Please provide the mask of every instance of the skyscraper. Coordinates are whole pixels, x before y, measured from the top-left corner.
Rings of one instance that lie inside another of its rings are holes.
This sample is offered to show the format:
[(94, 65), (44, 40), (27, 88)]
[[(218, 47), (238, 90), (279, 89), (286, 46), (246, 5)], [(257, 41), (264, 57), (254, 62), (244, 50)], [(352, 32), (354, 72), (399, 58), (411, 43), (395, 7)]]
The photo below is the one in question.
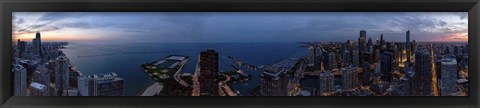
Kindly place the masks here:
[(383, 46), (385, 43), (383, 36), (383, 34), (381, 34), (380, 39), (380, 46)]
[(54, 96), (61, 96), (63, 92), (63, 90), (65, 90), (69, 89), (69, 72), (70, 74), (68, 67), (68, 62), (67, 57), (63, 56), (59, 56), (55, 61), (55, 92)]
[(22, 66), (18, 64), (15, 64), (13, 68), (14, 68), (14, 95), (17, 96), (26, 96), (27, 80), (26, 74), (27, 74), (26, 70), (27, 69)]
[(410, 58), (412, 57), (410, 57), (412, 52), (410, 40), (410, 32), (409, 29), (406, 33), (406, 40), (405, 47), (407, 54), (407, 62), (410, 62)]
[(24, 55), (26, 54), (24, 54), (26, 50), (26, 42), (24, 41), (20, 41), (20, 39), (18, 39), (17, 43), (17, 47), (19, 54), (19, 58), (25, 58)]
[(265, 71), (263, 72), (260, 77), (260, 95), (263, 96), (288, 96), (287, 86), (288, 84), (288, 80), (287, 76), (283, 70), (275, 69), (271, 69), (267, 71)]
[(394, 64), (394, 55), (393, 53), (389, 51), (386, 51), (382, 53), (381, 60), (380, 59), (381, 63), (381, 70), (383, 77), (381, 78), (385, 81), (390, 82), (392, 81), (392, 75)]
[[(366, 51), (367, 53), (367, 45), (366, 40), (367, 42), (366, 32), (365, 30), (361, 30), (360, 32), (360, 36), (358, 40), (358, 49), (356, 51), (358, 52), (354, 55), (351, 56), (353, 57), (357, 56), (357, 59), (352, 59), (353, 64), (356, 64), (356, 66), (359, 66), (359, 63), (363, 63), (363, 59), (361, 59), (363, 56)], [(354, 52), (353, 50), (352, 53)], [(356, 61), (358, 62), (355, 62)]]
[(93, 78), (93, 85), (89, 85), (92, 86), (93, 86), (93, 96), (124, 96), (124, 82), (123, 78), (121, 78), (115, 73), (109, 73), (107, 74), (103, 74), (90, 76)]
[(406, 41), (405, 48), (410, 49), (410, 33), (409, 29), (406, 33)]
[(372, 37), (369, 37), (366, 45), (367, 49), (367, 52), (371, 52), (369, 53), (373, 52), (373, 42), (371, 38)]
[(374, 54), (373, 60), (374, 58), (373, 62), (376, 63), (380, 62), (381, 56), (381, 54), (380, 49), (376, 48), (374, 51), (374, 52), (373, 56)]
[(432, 61), (430, 53), (427, 49), (423, 49), (418, 51), (415, 53), (415, 73), (414, 77), (415, 83), (414, 81), (415, 89), (415, 93), (413, 94), (420, 96), (427, 96), (431, 95), (432, 91)]
[(335, 89), (335, 84), (334, 79), (335, 81), (334, 74), (332, 72), (328, 71), (321, 73), (319, 77), (320, 84), (319, 89), (319, 93), (326, 93), (333, 92)]
[(324, 52), (323, 53), (323, 58), (324, 56), (323, 61), (324, 62), (323, 65), (325, 70), (329, 70), (334, 69), (336, 65), (335, 64), (335, 60), (336, 62), (335, 57), (335, 53), (333, 52), (326, 51)]
[(200, 85), (200, 96), (218, 96), (219, 94), (218, 90), (219, 88), (218, 82), (219, 82), (217, 78), (218, 76), (218, 54), (215, 50), (211, 49), (208, 49), (208, 50), (200, 52), (199, 58), (199, 62), (197, 66), (199, 69), (199, 78), (198, 78)]
[(357, 49), (361, 52), (365, 52), (366, 50), (366, 31), (365, 30), (361, 30), (360, 32), (360, 36), (358, 40), (358, 48), (360, 49)]
[(362, 53), (357, 51), (358, 50), (352, 50), (351, 54), (352, 53), (351, 65), (352, 64), (354, 66), (361, 66), (359, 64), (361, 61), (359, 56), (361, 56), (358, 54)]
[(38, 56), (42, 57), (42, 52), (41, 47), (42, 49), (41, 44), (41, 36), (40, 32), (37, 32), (35, 37), (32, 42), (33, 44), (33, 49), (35, 53), (35, 54), (40, 55)]
[(69, 86), (70, 87), (74, 87), (75, 89), (78, 85), (78, 78), (80, 75), (81, 74), (77, 71), (70, 71), (69, 76), (69, 84), (68, 82)]
[[(93, 80), (94, 80), (93, 77), (89, 76), (79, 76), (77, 80), (78, 80), (78, 84), (77, 85), (78, 91), (80, 96), (93, 96)], [(92, 86), (90, 86), (91, 84)]]
[(374, 69), (372, 81), (376, 81), (380, 78), (381, 72), (381, 64), (379, 63), (374, 63)]
[(345, 67), (341, 69), (342, 73), (342, 85), (344, 90), (347, 90), (356, 88), (358, 85), (358, 75), (357, 68), (355, 67), (351, 67), (351, 66), (349, 67)]
[(108, 73), (106, 74), (96, 74), (88, 76), (82, 76), (78, 77), (78, 89), (75, 89), (69, 90), (66, 92), (77, 92), (81, 96), (124, 96), (124, 82), (123, 78), (119, 77), (118, 74), (114, 73)]
[(351, 60), (352, 62), (352, 56), (351, 58), (352, 52), (351, 54), (349, 50), (345, 50), (342, 54), (343, 67), (347, 67), (351, 65), (352, 64)]
[(441, 64), (441, 76), (442, 76), (440, 80), (441, 80), (441, 88), (440, 86), (442, 96), (447, 96), (455, 92), (456, 92), (456, 87), (455, 87), (457, 82), (456, 82), (458, 78), (457, 77), (458, 72), (457, 67), (457, 63), (456, 59), (452, 58), (443, 58)]
[(43, 85), (46, 86), (45, 91), (43, 90), (44, 89), (40, 90), (43, 94), (43, 96), (51, 96), (51, 90), (52, 90), (49, 85), (51, 82), (51, 76), (54, 70), (48, 69), (49, 64), (48, 62), (43, 64), (42, 64), (37, 67), (36, 66), (36, 70), (33, 74), (33, 81)]
[(367, 62), (363, 62), (362, 71), (362, 81), (364, 86), (369, 85), (370, 85), (370, 84), (372, 80), (371, 81), (372, 73), (370, 68), (370, 64)]
[(297, 61), (293, 59), (288, 58), (282, 60), (275, 64), (266, 66), (263, 73), (260, 76), (260, 95), (263, 96), (288, 96), (288, 88), (287, 90), (288, 82), (288, 77), (286, 73), (291, 70), (296, 63)]

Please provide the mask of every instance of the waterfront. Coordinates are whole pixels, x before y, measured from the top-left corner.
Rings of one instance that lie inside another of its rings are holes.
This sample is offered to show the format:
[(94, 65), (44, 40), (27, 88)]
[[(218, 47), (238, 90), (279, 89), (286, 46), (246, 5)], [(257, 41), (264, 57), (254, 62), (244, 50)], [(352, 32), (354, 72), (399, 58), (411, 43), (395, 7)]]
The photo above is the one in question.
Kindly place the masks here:
[[(189, 96), (367, 96), (468, 96), (468, 35), (466, 13), (434, 13), (334, 13), (299, 13), (234, 13), (120, 13), (81, 13), (24, 13), (15, 13), (13, 36), (13, 65), (15, 96)], [(46, 18), (57, 15), (66, 19), (46, 26), (31, 27), (37, 25), (44, 25)], [(80, 19), (71, 16), (89, 16)], [(352, 17), (363, 21), (351, 21)]]
[[(300, 48), (298, 43), (136, 43), (126, 44), (104, 43), (82, 42), (71, 42), (62, 50), (71, 61), (84, 75), (89, 75), (102, 73), (115, 72), (125, 79), (125, 92), (126, 96), (130, 96), (138, 94), (147, 87), (154, 83), (153, 81), (148, 75), (144, 73), (140, 65), (151, 61), (160, 59), (168, 55), (186, 55), (192, 57), (192, 58), (187, 64), (183, 72), (186, 73), (193, 73), (195, 69), (198, 56), (198, 52), (210, 48), (216, 49), (220, 55), (219, 59), (220, 71), (228, 71), (233, 69), (230, 65), (233, 63), (225, 56), (231, 56), (254, 65), (263, 65), (272, 64), (287, 57), (298, 54), (307, 54), (308, 50), (304, 48)], [(252, 80), (245, 82), (234, 84), (233, 87), (239, 91), (242, 96), (252, 96), (248, 91), (258, 86), (259, 78), (261, 71), (257, 71), (248, 69), (243, 70), (252, 75)]]

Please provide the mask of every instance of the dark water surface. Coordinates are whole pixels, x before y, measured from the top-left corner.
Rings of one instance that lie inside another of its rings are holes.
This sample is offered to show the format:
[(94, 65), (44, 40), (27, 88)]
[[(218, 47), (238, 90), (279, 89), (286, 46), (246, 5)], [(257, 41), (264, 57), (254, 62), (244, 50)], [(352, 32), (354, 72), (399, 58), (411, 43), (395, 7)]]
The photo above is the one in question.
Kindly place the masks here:
[[(296, 55), (307, 54), (307, 49), (299, 47), (301, 45), (297, 43), (127, 43), (102, 43), (84, 42), (82, 43), (71, 43), (62, 50), (85, 76), (87, 75), (114, 72), (118, 73), (120, 77), (124, 78), (126, 94), (128, 96), (132, 96), (137, 94), (153, 83), (149, 76), (143, 72), (143, 70), (139, 65), (161, 59), (168, 55), (186, 55), (191, 57), (191, 59), (183, 71), (186, 73), (193, 73), (195, 68), (199, 53), (199, 52), (210, 48), (214, 49), (219, 53), (220, 57), (219, 63), (220, 67), (220, 71), (234, 70), (230, 65), (234, 63), (225, 56), (232, 56), (239, 60), (255, 65), (265, 65), (272, 64), (282, 59)], [(234, 88), (240, 91), (241, 95), (246, 96), (250, 96), (249, 90), (253, 89), (254, 87), (258, 86), (260, 71), (245, 69), (247, 73), (252, 74), (253, 79), (246, 82), (235, 84)]]

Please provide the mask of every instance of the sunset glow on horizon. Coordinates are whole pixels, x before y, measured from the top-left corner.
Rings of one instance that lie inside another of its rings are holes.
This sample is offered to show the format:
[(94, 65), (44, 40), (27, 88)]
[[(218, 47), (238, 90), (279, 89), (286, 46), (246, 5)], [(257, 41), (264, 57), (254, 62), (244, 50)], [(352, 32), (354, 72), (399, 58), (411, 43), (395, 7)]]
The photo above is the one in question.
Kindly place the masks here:
[(351, 39), (357, 39), (359, 30), (367, 30), (367, 36), (377, 40), (383, 33), (385, 38), (395, 41), (405, 41), (405, 31), (411, 30), (411, 40), (416, 40), (417, 42), (428, 41), (453, 42), (468, 42), (468, 18), (466, 12), (395, 12), (391, 13), (377, 12), (301, 12), (293, 13), (283, 12), (279, 13), (265, 12), (241, 12), (237, 13), (219, 12), (116, 12), (112, 13), (108, 12), (14, 12), (13, 17), (13, 36), (12, 41), (20, 40), (29, 42), (34, 38), (37, 31), (41, 33), (43, 41), (91, 41), (106, 40), (118, 42), (129, 42), (133, 41), (144, 42), (287, 42), (310, 41), (341, 41)]

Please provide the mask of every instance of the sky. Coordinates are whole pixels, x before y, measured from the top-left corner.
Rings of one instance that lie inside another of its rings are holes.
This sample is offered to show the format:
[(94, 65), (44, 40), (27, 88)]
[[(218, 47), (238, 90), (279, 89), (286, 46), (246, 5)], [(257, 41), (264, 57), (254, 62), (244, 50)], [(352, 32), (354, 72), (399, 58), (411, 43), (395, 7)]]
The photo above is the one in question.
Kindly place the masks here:
[(397, 41), (404, 42), (406, 31), (410, 30), (411, 40), (422, 41), (447, 41), (464, 42), (468, 41), (468, 12), (13, 12), (12, 33), (14, 42), (18, 39), (29, 42), (34, 38), (36, 32), (40, 32), (42, 36), (42, 41), (61, 41), (74, 42), (78, 41), (101, 42), (148, 42), (165, 43), (216, 42), (308, 42), (313, 41), (326, 42), (331, 41), (344, 42), (347, 40), (357, 40), (360, 30), (367, 30), (367, 38), (374, 40), (379, 39), (380, 34), (384, 34), (384, 38), (388, 41)]

